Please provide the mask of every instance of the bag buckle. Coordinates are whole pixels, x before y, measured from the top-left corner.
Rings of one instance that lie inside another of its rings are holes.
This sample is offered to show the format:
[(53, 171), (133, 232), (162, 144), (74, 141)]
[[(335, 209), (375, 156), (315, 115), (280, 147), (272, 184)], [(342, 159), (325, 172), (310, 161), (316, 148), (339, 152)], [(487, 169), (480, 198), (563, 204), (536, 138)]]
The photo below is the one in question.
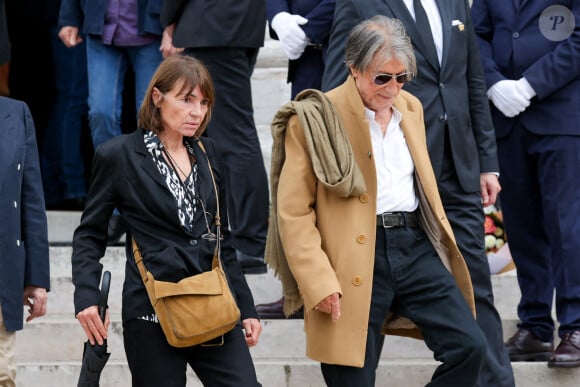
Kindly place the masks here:
[[(222, 333), (222, 335), (215, 338), (206, 342), (200, 344), (200, 346), (205, 347), (214, 347), (223, 346), (224, 342), (224, 336)], [(222, 339), (218, 342), (215, 342), (217, 338), (221, 338)]]

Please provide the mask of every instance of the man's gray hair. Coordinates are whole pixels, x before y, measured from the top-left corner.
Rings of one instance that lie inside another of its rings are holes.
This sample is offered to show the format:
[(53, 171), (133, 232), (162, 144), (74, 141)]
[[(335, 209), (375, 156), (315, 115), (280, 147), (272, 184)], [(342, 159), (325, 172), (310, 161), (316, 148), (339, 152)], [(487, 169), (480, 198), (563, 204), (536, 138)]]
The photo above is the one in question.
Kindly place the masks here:
[(389, 18), (383, 15), (377, 15), (357, 24), (350, 32), (346, 43), (345, 52), (345, 63), (348, 68), (352, 67), (359, 71), (363, 72), (367, 70), (375, 56), (384, 64), (394, 58), (400, 61), (405, 67), (405, 71), (413, 74), (409, 79), (416, 74), (416, 60), (412, 43), (410, 39), (407, 35), (403, 25), (398, 19)]

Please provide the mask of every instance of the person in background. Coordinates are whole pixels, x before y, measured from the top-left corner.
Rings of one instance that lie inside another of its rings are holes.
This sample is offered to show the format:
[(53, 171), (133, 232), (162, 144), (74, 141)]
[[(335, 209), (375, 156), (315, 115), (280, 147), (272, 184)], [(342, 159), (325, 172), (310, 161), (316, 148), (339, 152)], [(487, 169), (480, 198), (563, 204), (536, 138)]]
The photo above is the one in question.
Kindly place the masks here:
[[(502, 189), (501, 204), (511, 253), (516, 265), (521, 297), (517, 310), (520, 321), (517, 332), (505, 343), (512, 361), (547, 361), (548, 367), (580, 367), (580, 180), (577, 173), (580, 162), (580, 33), (580, 2), (572, 0), (557, 1), (547, 0), (505, 2), (489, 0), (473, 0), (472, 14), (479, 44), (498, 145)], [(559, 343), (555, 350), (553, 343), (556, 328), (552, 313), (554, 296)]]
[(43, 187), (47, 209), (68, 210), (82, 211), (86, 194), (85, 165), (81, 142), (82, 133), (86, 129), (88, 109), (87, 101), (88, 91), (86, 45), (84, 41), (71, 48), (67, 48), (59, 37), (58, 18), (61, 0), (48, 0), (43, 3), (45, 10), (44, 14), (46, 19), (51, 46), (52, 67), (54, 74), (55, 99), (50, 113), (40, 154)]
[(328, 90), (342, 82), (348, 74), (342, 63), (346, 38), (351, 28), (359, 22), (380, 13), (401, 20), (413, 44), (418, 68), (416, 76), (402, 88), (417, 97), (423, 105), (428, 148), (442, 202), (460, 250), (468, 266), (474, 290), (477, 321), (487, 338), (488, 350), (478, 384), (481, 387), (514, 387), (515, 381), (509, 357), (504, 345), (502, 322), (495, 305), (490, 271), (485, 246), (484, 207), (494, 203), (501, 188), (498, 178), (499, 168), (494, 130), (486, 94), (486, 88), (468, 1), (404, 0), (337, 0), (332, 31), (329, 41), (322, 90)]
[(427, 149), (422, 108), (418, 99), (400, 89), (417, 71), (412, 45), (400, 21), (378, 15), (355, 26), (346, 41), (345, 62), (350, 74), (343, 84), (325, 94), (314, 90), (305, 91), (277, 112), (272, 125), (274, 136), (272, 174), (273, 212), (266, 252), (279, 258), (279, 270), (285, 264), (293, 276), (283, 281), (288, 311), (304, 305), (307, 356), (321, 363), (322, 373), (327, 386), (373, 387), (386, 332), (418, 338), (422, 337), (441, 364), (434, 372), (429, 386), (475, 386), (486, 350), (485, 338), (474, 318), (473, 294), (467, 268), (457, 246), (442, 206)]
[(5, 0), (0, 0), (0, 96), (10, 96), (9, 79), (10, 53), (10, 45), (6, 15)]
[(227, 172), (225, 179), (228, 189), (228, 215), (237, 256), (246, 274), (266, 273), (267, 267), (264, 261), (264, 249), (268, 225), (269, 197), (267, 176), (253, 114), (253, 105), (251, 89), (251, 78), (259, 51), (264, 41), (266, 24), (265, 9), (265, 0), (222, 0), (219, 7), (205, 0), (164, 0), (161, 15), (162, 25), (167, 28), (171, 27), (171, 33), (164, 37), (164, 42), (171, 42), (173, 46), (185, 49), (184, 53), (199, 59), (208, 67), (214, 82), (216, 94), (216, 104), (213, 118), (208, 127), (207, 134), (221, 149)]
[[(285, 54), (289, 58), (287, 79), (291, 86), (291, 99), (293, 100), (300, 91), (307, 89), (320, 89), (324, 70), (324, 58), (334, 13), (335, 0), (304, 0), (300, 1), (280, 0), (266, 0), (266, 11), (270, 29), (269, 30), (271, 37), (280, 41)], [(283, 311), (284, 296), (273, 303), (260, 304), (256, 306), (261, 318), (268, 318), (281, 319), (285, 318)], [(289, 316), (288, 318), (303, 318), (303, 310)]]
[(27, 322), (46, 314), (48, 293), (50, 289), (50, 272), (47, 221), (41, 177), (35, 128), (30, 111), (24, 102), (5, 97), (0, 97), (0, 126), (4, 138), (0, 145), (0, 164), (2, 168), (0, 175), (0, 215), (3, 220), (0, 225), (0, 317), (0, 385), (4, 387), (14, 387), (16, 375), (15, 349), (16, 331), (23, 329), (23, 302), (28, 308)]
[[(222, 160), (213, 141), (202, 135), (211, 117), (215, 99), (212, 80), (206, 67), (199, 60), (183, 55), (173, 55), (165, 59), (154, 74), (146, 91), (138, 117), (138, 129), (132, 133), (118, 136), (104, 143), (95, 150), (92, 176), (84, 212), (73, 238), (72, 268), (75, 314), (89, 341), (102, 344), (107, 335), (109, 324), (108, 311), (104, 324), (100, 319), (97, 307), (102, 266), (99, 262), (107, 248), (107, 224), (112, 211), (117, 207), (127, 226), (128, 240), (135, 239), (146, 266), (157, 280), (177, 282), (186, 277), (211, 270), (216, 241), (206, 237), (216, 234), (215, 218), (219, 196), (220, 214), (227, 211)], [(249, 348), (257, 344), (262, 328), (255, 310), (253, 298), (236, 256), (226, 218), (221, 219), (221, 260), (241, 313), (241, 321), (231, 331), (212, 341), (187, 348), (176, 348), (169, 345), (159, 324), (136, 266), (131, 247), (126, 249), (126, 267), (122, 299), (122, 314), (124, 347), (134, 386), (185, 386), (187, 364), (191, 366), (203, 384), (209, 386), (259, 386)], [(213, 171), (219, 193), (215, 192), (211, 175)]]
[[(60, 27), (59, 36), (67, 47), (74, 47), (85, 40), (87, 54), (89, 123), (94, 149), (105, 141), (122, 133), (121, 122), (124, 78), (129, 67), (133, 70), (135, 85), (134, 95), (136, 112), (138, 111), (148, 84), (155, 70), (163, 58), (160, 48), (163, 31), (159, 19), (162, 0), (110, 0), (96, 1), (62, 0), (58, 22)], [(126, 230), (117, 211), (112, 218), (109, 233), (109, 243), (116, 243)]]

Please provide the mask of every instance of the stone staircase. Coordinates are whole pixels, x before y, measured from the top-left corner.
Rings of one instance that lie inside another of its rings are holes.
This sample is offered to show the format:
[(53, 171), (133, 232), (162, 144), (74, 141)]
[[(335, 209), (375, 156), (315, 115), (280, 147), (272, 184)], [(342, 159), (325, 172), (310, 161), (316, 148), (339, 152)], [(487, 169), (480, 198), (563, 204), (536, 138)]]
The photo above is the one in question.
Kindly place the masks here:
[[(48, 212), (51, 268), (51, 290), (49, 294), (48, 313), (44, 317), (25, 324), (25, 329), (17, 334), (18, 387), (61, 387), (76, 386), (85, 336), (74, 317), (70, 263), (72, 234), (81, 217), (79, 212)], [(264, 320), (260, 343), (251, 350), (259, 378), (264, 387), (324, 387), (319, 365), (305, 357), (305, 339), (301, 320)], [(253, 77), (253, 88), (255, 115), (266, 166), (269, 168), (271, 142), (269, 124), (277, 108), (289, 100), (290, 89), (286, 82), (286, 61), (277, 42), (268, 39), (260, 53)], [(419, 387), (427, 384), (437, 364), (422, 341), (412, 339), (388, 336), (377, 372), (377, 386)], [(122, 340), (121, 311), (121, 291), (124, 273), (124, 247), (109, 247), (101, 262), (112, 274), (109, 302), (112, 323), (109, 332), (108, 346), (111, 356), (101, 376), (101, 387), (122, 387), (131, 385), (130, 374), (126, 363)], [(580, 383), (580, 369), (548, 369), (545, 363), (513, 363), (517, 387), (578, 387)], [(515, 332), (517, 319), (516, 310), (519, 292), (514, 271), (493, 277), (496, 305), (503, 319), (504, 336), (508, 337)], [(281, 294), (281, 285), (272, 272), (260, 275), (247, 275), (256, 303), (275, 301)], [(188, 386), (202, 386), (192, 371), (188, 371)]]

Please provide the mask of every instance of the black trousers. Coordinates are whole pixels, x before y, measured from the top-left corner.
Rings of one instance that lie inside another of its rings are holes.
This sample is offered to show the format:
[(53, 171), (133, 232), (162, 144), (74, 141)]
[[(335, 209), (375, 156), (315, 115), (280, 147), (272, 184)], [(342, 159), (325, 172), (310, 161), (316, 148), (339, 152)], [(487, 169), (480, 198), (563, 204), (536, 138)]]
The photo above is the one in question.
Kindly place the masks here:
[(251, 77), (258, 54), (258, 49), (231, 47), (214, 47), (210, 48), (189, 48), (186, 53), (202, 61), (207, 67), (214, 82), (216, 102), (207, 130), (207, 135), (215, 141), (220, 150), (223, 162), (227, 170), (226, 185), (229, 224), (232, 233), (234, 247), (244, 253), (256, 257), (263, 257), (268, 226), (269, 204), (269, 193), (267, 176), (258, 136), (253, 116), (253, 108), (251, 88)]
[(474, 292), (477, 321), (487, 340), (488, 349), (477, 387), (515, 387), (513, 372), (509, 357), (504, 344), (501, 318), (494, 305), (494, 298), (488, 259), (485, 251), (484, 232), (484, 215), (480, 192), (465, 192), (461, 187), (448, 148), (446, 148), (446, 154), (441, 175), (438, 181), (439, 190), (445, 211), (452, 227), (457, 244), (467, 264), (471, 278)]
[(124, 323), (123, 332), (125, 352), (132, 377), (132, 387), (186, 387), (186, 373), (188, 363), (205, 387), (240, 387), (257, 387), (262, 385), (258, 382), (252, 359), (240, 325), (236, 326), (233, 330), (224, 335), (224, 344), (220, 346), (205, 346), (199, 345), (186, 348), (176, 348), (169, 345), (159, 324), (148, 321), (135, 319)]
[(422, 331), (426, 345), (434, 352), (434, 358), (442, 363), (434, 372), (429, 387), (475, 386), (485, 354), (486, 348), (485, 338), (451, 275), (443, 265), (425, 234), (420, 228), (397, 227), (388, 229), (377, 228), (377, 236), (371, 305), (364, 367), (360, 368), (326, 364), (321, 365), (324, 378), (327, 385), (333, 387), (375, 387), (375, 375), (385, 338), (380, 332), (388, 310), (411, 319)]

